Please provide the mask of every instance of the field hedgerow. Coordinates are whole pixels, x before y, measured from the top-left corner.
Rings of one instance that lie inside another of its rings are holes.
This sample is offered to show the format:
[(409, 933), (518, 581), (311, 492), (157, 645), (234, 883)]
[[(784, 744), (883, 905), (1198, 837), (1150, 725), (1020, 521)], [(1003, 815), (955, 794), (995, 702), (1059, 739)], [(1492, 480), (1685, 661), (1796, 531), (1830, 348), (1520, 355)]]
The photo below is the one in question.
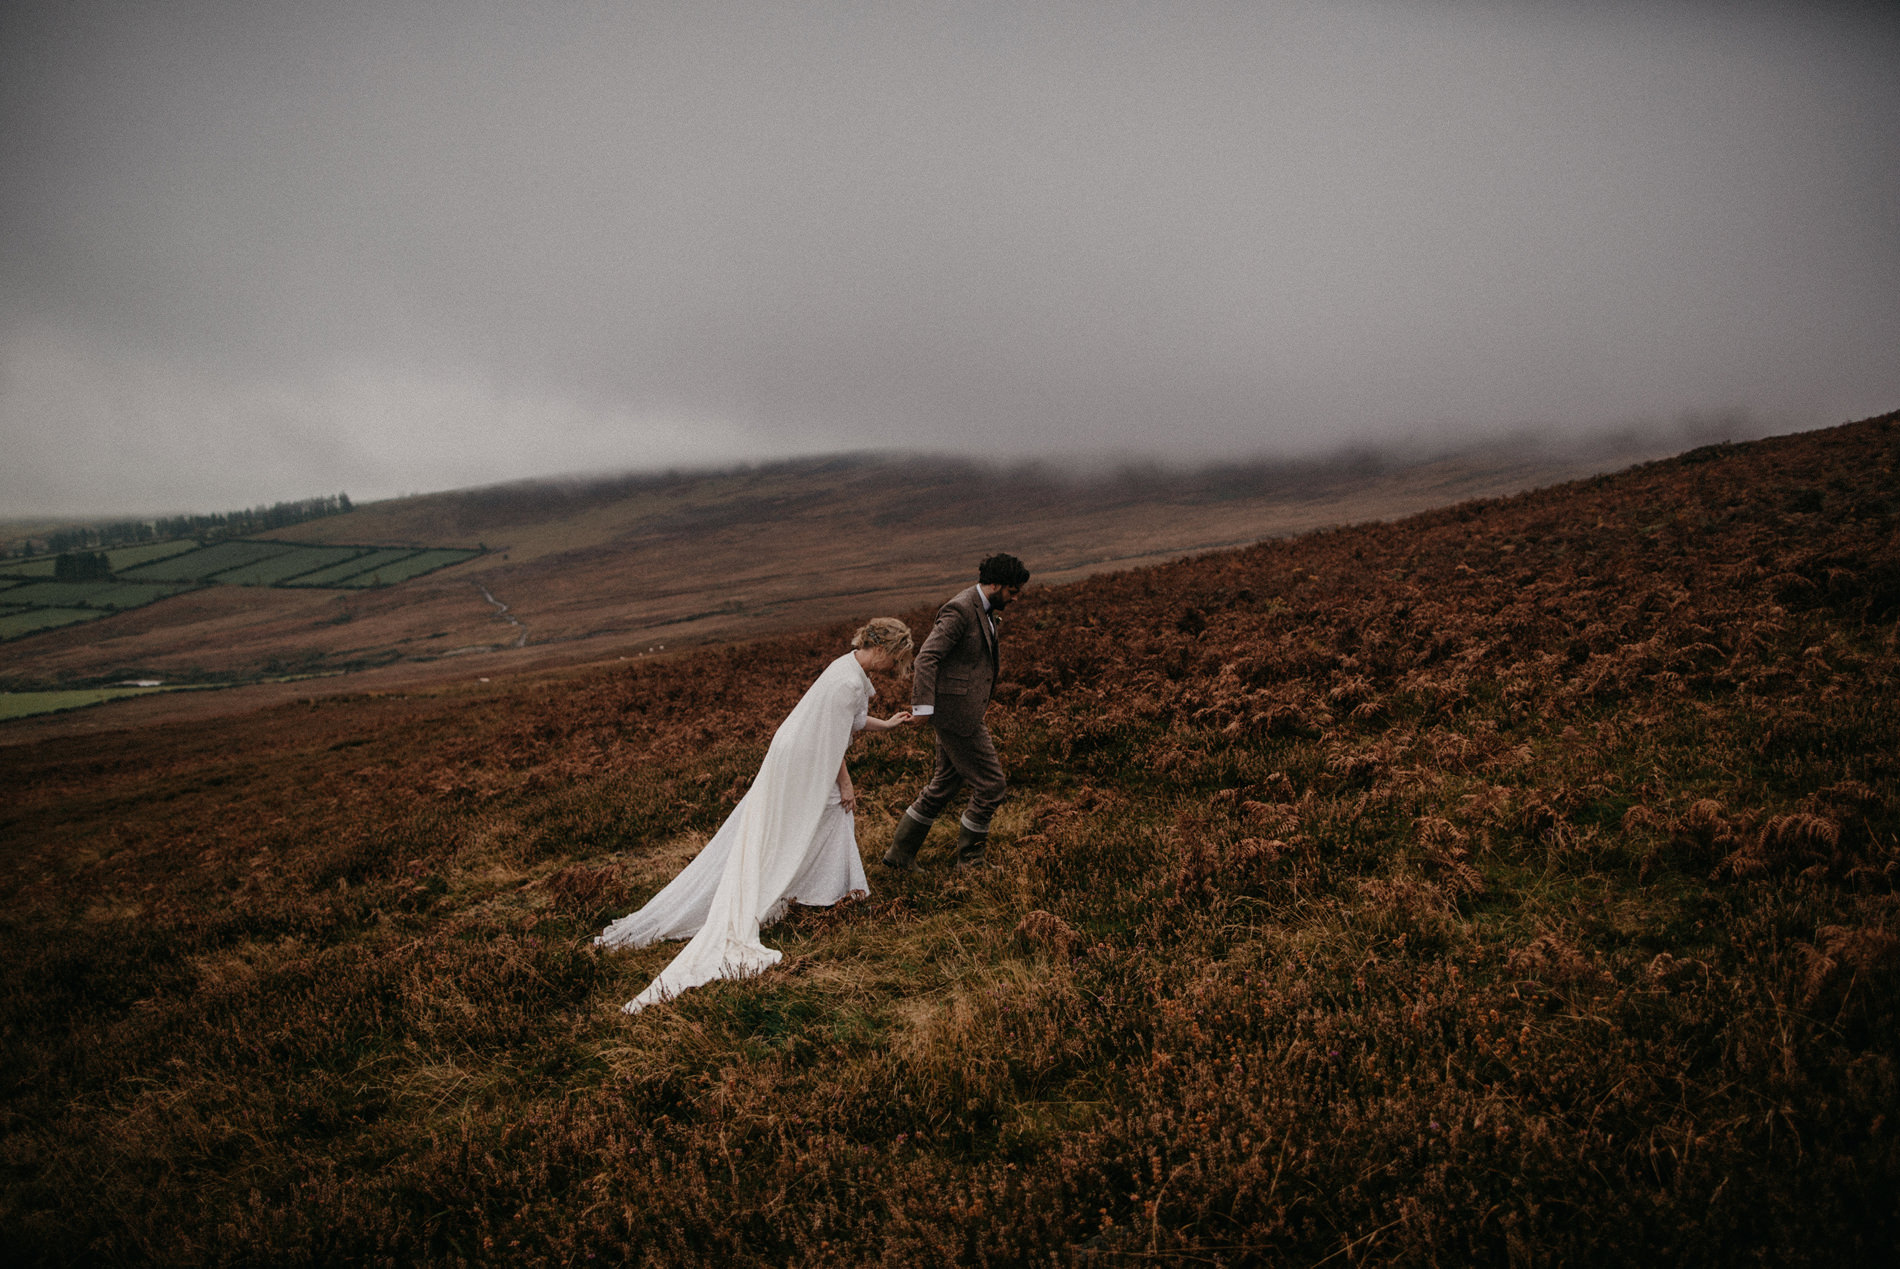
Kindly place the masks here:
[[(590, 937), (677, 871), (743, 792), (775, 722), (843, 642), (844, 627), (577, 672), (411, 695), (327, 698), (227, 721), (5, 748), (0, 1221), (12, 1258), (39, 1263), (1020, 1264), (1885, 1263), (1900, 1232), (1896, 988), (1900, 983), (1900, 663), (1900, 430), (1893, 419), (1695, 453), (1610, 477), (1035, 591), (1010, 620), (995, 726), (1014, 780), (988, 871), (874, 878), (869, 899), (795, 913), (769, 933), (787, 960), (762, 978), (707, 987), (630, 1020), (617, 1012), (673, 951), (595, 952)], [(926, 773), (928, 737), (911, 731), (861, 745), (855, 759), (868, 859)]]

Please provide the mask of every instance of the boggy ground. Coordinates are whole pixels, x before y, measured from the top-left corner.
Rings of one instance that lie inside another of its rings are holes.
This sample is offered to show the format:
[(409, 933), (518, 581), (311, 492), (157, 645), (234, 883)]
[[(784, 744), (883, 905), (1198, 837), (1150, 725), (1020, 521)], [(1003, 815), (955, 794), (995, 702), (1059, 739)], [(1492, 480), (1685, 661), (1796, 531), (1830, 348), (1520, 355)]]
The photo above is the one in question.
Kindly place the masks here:
[[(743, 790), (775, 722), (841, 644), (849, 625), (545, 679), (293, 704), (240, 719), (0, 749), (5, 784), (0, 1221), (13, 1257), (44, 1263), (978, 1264), (1885, 1263), (1896, 1240), (1900, 806), (1896, 664), (1900, 418), (1691, 454), (1600, 479), (1040, 590), (1011, 616), (996, 729), (1016, 783), (987, 872), (874, 878), (871, 898), (775, 926), (785, 966), (626, 1018), (617, 1012), (672, 952), (596, 953), (588, 939), (687, 860)], [(910, 731), (855, 747), (867, 859), (927, 770), (926, 735)]]

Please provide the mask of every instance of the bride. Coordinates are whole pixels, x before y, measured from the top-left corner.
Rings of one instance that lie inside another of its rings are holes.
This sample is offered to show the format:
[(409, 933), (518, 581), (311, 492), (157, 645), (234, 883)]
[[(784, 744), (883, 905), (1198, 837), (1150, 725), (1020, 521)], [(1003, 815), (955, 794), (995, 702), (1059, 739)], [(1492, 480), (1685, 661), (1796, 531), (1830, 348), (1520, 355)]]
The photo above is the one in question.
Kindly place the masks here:
[(885, 732), (912, 721), (907, 711), (882, 720), (867, 716), (875, 689), (866, 671), (906, 670), (914, 650), (910, 629), (894, 618), (876, 618), (855, 633), (852, 649), (827, 666), (776, 731), (753, 785), (708, 844), (680, 874), (641, 909), (609, 925), (594, 943), (604, 948), (641, 947), (665, 939), (691, 939), (645, 991), (623, 1007), (628, 1014), (712, 980), (758, 974), (783, 956), (759, 942), (759, 930), (781, 917), (791, 902), (821, 907), (869, 891), (853, 828), (855, 796), (844, 755), (855, 732)]

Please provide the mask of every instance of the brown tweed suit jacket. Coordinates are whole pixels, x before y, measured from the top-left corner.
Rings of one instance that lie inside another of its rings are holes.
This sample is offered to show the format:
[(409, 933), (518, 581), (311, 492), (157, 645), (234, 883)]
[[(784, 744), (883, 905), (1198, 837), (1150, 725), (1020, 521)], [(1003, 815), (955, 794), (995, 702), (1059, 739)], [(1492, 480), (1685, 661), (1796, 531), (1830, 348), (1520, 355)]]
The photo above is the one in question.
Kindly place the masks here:
[(960, 735), (974, 735), (981, 727), (998, 671), (998, 644), (976, 586), (959, 593), (942, 606), (932, 630), (914, 658), (912, 704), (933, 707), (931, 720), (938, 729)]

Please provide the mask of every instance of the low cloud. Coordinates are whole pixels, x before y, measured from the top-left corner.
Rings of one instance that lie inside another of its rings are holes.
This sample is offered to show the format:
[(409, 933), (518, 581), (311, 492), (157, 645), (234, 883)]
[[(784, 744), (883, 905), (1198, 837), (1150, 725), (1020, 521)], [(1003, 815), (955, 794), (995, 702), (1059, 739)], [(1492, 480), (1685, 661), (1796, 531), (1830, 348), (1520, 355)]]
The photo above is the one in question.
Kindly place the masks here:
[(4, 257), (0, 259), (0, 513), (222, 506), (345, 488), (358, 497), (576, 470), (726, 462), (841, 449), (892, 448), (998, 456), (1138, 454), (1181, 463), (1538, 430), (1561, 436), (1729, 410), (1806, 427), (1895, 408), (1900, 337), (1900, 99), (1896, 23), (1871, 8), (1824, 6), (1263, 5), (561, 6), (522, 26), (506, 14), (439, 3), (151, 6), (106, 2), (14, 5), (0, 21)]

